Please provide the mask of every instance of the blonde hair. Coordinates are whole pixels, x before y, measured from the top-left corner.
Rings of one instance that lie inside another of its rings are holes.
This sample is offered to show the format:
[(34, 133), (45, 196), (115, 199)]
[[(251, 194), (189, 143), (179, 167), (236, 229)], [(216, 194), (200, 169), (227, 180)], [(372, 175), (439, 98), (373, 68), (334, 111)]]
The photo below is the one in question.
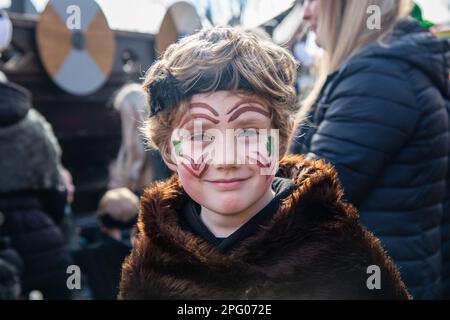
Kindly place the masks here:
[[(286, 152), (287, 145), (293, 130), (294, 105), (296, 98), (294, 83), (298, 66), (296, 61), (288, 51), (267, 40), (262, 39), (254, 33), (231, 27), (216, 27), (207, 29), (187, 37), (168, 47), (162, 57), (149, 69), (144, 82), (144, 88), (148, 93), (160, 74), (169, 72), (180, 82), (182, 91), (186, 93), (193, 89), (206, 79), (212, 79), (208, 88), (201, 88), (201, 92), (214, 92), (223, 84), (223, 80), (226, 74), (232, 78), (223, 90), (227, 90), (246, 95), (253, 94), (267, 101), (272, 113), (272, 124), (274, 129), (279, 129), (280, 143), (280, 156)], [(144, 131), (151, 145), (159, 150), (166, 160), (170, 160), (170, 136), (177, 123), (187, 110), (184, 102), (177, 107), (161, 111), (149, 119)], [(252, 89), (250, 93), (239, 89), (239, 84), (242, 79), (249, 83)], [(149, 94), (150, 102), (153, 97)]]
[(137, 196), (127, 188), (117, 188), (119, 189), (108, 190), (105, 194), (101, 199), (99, 204), (98, 211), (99, 214), (108, 214), (114, 219), (118, 221), (126, 223), (136, 216), (139, 208), (139, 200)]
[(148, 116), (148, 107), (146, 94), (139, 84), (129, 84), (122, 87), (117, 94), (114, 100), (114, 108), (119, 112), (121, 117), (122, 137), (121, 145), (116, 159), (111, 168), (111, 175), (109, 184), (109, 188), (126, 187), (134, 191), (139, 191), (153, 180), (154, 174), (151, 162), (149, 157), (146, 153), (144, 140), (140, 132), (140, 128), (145, 120)]
[[(398, 21), (408, 15), (412, 7), (412, 0), (335, 0), (331, 1), (327, 0), (320, 0), (321, 11), (318, 26), (318, 34), (320, 39), (321, 45), (325, 50), (324, 55), (321, 62), (319, 75), (317, 80), (313, 89), (303, 102), (297, 117), (298, 122), (302, 122), (317, 99), (328, 75), (338, 70), (340, 66), (350, 58), (362, 48), (372, 42), (377, 40), (381, 40), (392, 31)], [(367, 10), (372, 4), (380, 8), (381, 18), (381, 30), (374, 29), (372, 30), (367, 27), (367, 20), (369, 16)]]

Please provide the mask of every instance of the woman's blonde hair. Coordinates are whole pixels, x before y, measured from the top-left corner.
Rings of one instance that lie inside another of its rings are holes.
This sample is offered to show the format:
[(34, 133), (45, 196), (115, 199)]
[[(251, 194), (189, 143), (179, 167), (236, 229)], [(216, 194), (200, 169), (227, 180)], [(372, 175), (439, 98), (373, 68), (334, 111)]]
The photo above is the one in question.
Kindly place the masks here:
[[(195, 34), (187, 37), (168, 47), (160, 59), (149, 69), (144, 82), (144, 88), (149, 95), (150, 105), (152, 101), (151, 88), (162, 74), (170, 73), (180, 84), (183, 95), (193, 91), (202, 93), (226, 90), (244, 94), (253, 94), (267, 101), (272, 113), (272, 124), (274, 129), (279, 129), (280, 143), (280, 157), (284, 154), (293, 129), (293, 120), (296, 95), (294, 84), (298, 66), (294, 58), (287, 50), (276, 45), (270, 41), (263, 39), (252, 32), (230, 27), (214, 27), (202, 30)], [(159, 150), (166, 160), (170, 160), (170, 137), (173, 130), (187, 110), (184, 102), (176, 107), (161, 111), (149, 118), (144, 131), (151, 145)], [(250, 86), (251, 90), (240, 90), (240, 84), (243, 80)], [(231, 81), (224, 81), (225, 77)]]
[[(340, 66), (350, 58), (362, 48), (372, 42), (377, 40), (381, 40), (392, 31), (398, 21), (408, 15), (412, 8), (412, 0), (316, 0), (320, 1), (321, 11), (319, 20), (317, 33), (320, 40), (320, 44), (325, 50), (321, 62), (319, 76), (313, 89), (303, 102), (297, 117), (298, 122), (303, 121), (305, 117), (317, 99), (321, 89), (325, 82), (327, 76), (338, 70)], [(372, 6), (376, 6), (380, 10), (381, 29), (374, 29), (367, 27), (368, 19), (372, 13), (368, 10)]]
[(116, 159), (111, 168), (111, 176), (108, 188), (126, 187), (134, 191), (139, 191), (153, 180), (154, 174), (151, 162), (149, 157), (146, 153), (144, 141), (139, 129), (148, 115), (148, 105), (145, 93), (140, 84), (127, 84), (119, 90), (114, 100), (114, 108), (119, 112), (121, 117), (122, 137), (121, 145)]

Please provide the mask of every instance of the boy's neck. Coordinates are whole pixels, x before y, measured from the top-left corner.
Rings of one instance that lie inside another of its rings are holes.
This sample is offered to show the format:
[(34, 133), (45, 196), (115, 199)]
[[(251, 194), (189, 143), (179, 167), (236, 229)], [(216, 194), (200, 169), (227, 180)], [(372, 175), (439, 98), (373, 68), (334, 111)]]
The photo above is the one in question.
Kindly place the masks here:
[(209, 230), (218, 238), (225, 238), (227, 237), (236, 231), (266, 206), (275, 197), (275, 193), (270, 187), (265, 194), (250, 207), (241, 212), (226, 215), (215, 212), (202, 206), (201, 209), (200, 218)]

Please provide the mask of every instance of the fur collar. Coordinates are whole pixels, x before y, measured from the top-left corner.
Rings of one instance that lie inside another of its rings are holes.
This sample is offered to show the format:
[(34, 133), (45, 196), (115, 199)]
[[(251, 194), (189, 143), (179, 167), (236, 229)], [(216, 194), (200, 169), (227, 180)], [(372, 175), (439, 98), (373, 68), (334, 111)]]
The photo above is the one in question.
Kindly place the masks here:
[[(223, 254), (210, 244), (179, 226), (178, 215), (188, 197), (176, 175), (166, 181), (156, 183), (146, 189), (141, 201), (141, 209), (138, 222), (139, 236), (132, 253), (123, 264), (120, 298), (133, 299), (170, 297), (188, 299), (209, 298), (288, 298), (295, 291), (295, 297), (308, 297), (331, 298), (333, 293), (351, 297), (354, 290), (357, 296), (366, 289), (367, 265), (374, 264), (381, 266), (386, 288), (391, 297), (407, 298), (407, 293), (393, 264), (385, 255), (377, 239), (358, 224), (358, 215), (353, 206), (342, 201), (343, 194), (335, 172), (331, 166), (322, 161), (307, 160), (300, 156), (287, 156), (281, 161), (277, 176), (292, 179), (296, 186), (292, 194), (283, 200), (277, 213), (253, 235), (243, 240), (241, 244), (229, 254)], [(338, 280), (335, 284), (329, 279), (336, 275)], [(296, 287), (300, 282), (301, 290)]]
[[(267, 226), (245, 242), (244, 246), (234, 254), (240, 258), (254, 254), (252, 248), (264, 246), (268, 251), (275, 248), (271, 248), (271, 243), (278, 243), (273, 238), (285, 238), (287, 233), (301, 233), (303, 228), (311, 223), (317, 223), (321, 220), (328, 220), (333, 217), (343, 219), (357, 219), (358, 215), (355, 209), (349, 205), (341, 205), (339, 209), (336, 205), (342, 199), (342, 193), (335, 171), (323, 161), (309, 161), (300, 156), (289, 155), (280, 162), (279, 170), (276, 176), (292, 179), (296, 185), (295, 190), (283, 202), (274, 218)], [(174, 175), (170, 180), (157, 183), (145, 190), (142, 200), (141, 211), (138, 224), (139, 231), (155, 241), (159, 239), (171, 239), (176, 246), (182, 251), (192, 247), (192, 235), (180, 229), (178, 222), (178, 215), (187, 200), (188, 196), (181, 185), (178, 176)], [(189, 253), (199, 256), (209, 257), (212, 261), (221, 261), (228, 258), (215, 250), (214, 246), (198, 239), (195, 250)], [(313, 208), (317, 210), (300, 210), (304, 208)]]

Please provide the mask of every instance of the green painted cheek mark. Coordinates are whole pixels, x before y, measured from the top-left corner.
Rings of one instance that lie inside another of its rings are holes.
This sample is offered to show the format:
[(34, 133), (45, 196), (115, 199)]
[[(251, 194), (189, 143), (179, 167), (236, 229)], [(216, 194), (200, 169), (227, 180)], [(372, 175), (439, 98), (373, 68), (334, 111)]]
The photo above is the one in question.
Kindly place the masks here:
[(273, 138), (272, 136), (268, 136), (268, 140), (266, 146), (269, 157), (272, 155), (273, 147)]
[(175, 149), (175, 152), (177, 156), (180, 156), (181, 154), (181, 141), (177, 140), (173, 140), (172, 142)]

